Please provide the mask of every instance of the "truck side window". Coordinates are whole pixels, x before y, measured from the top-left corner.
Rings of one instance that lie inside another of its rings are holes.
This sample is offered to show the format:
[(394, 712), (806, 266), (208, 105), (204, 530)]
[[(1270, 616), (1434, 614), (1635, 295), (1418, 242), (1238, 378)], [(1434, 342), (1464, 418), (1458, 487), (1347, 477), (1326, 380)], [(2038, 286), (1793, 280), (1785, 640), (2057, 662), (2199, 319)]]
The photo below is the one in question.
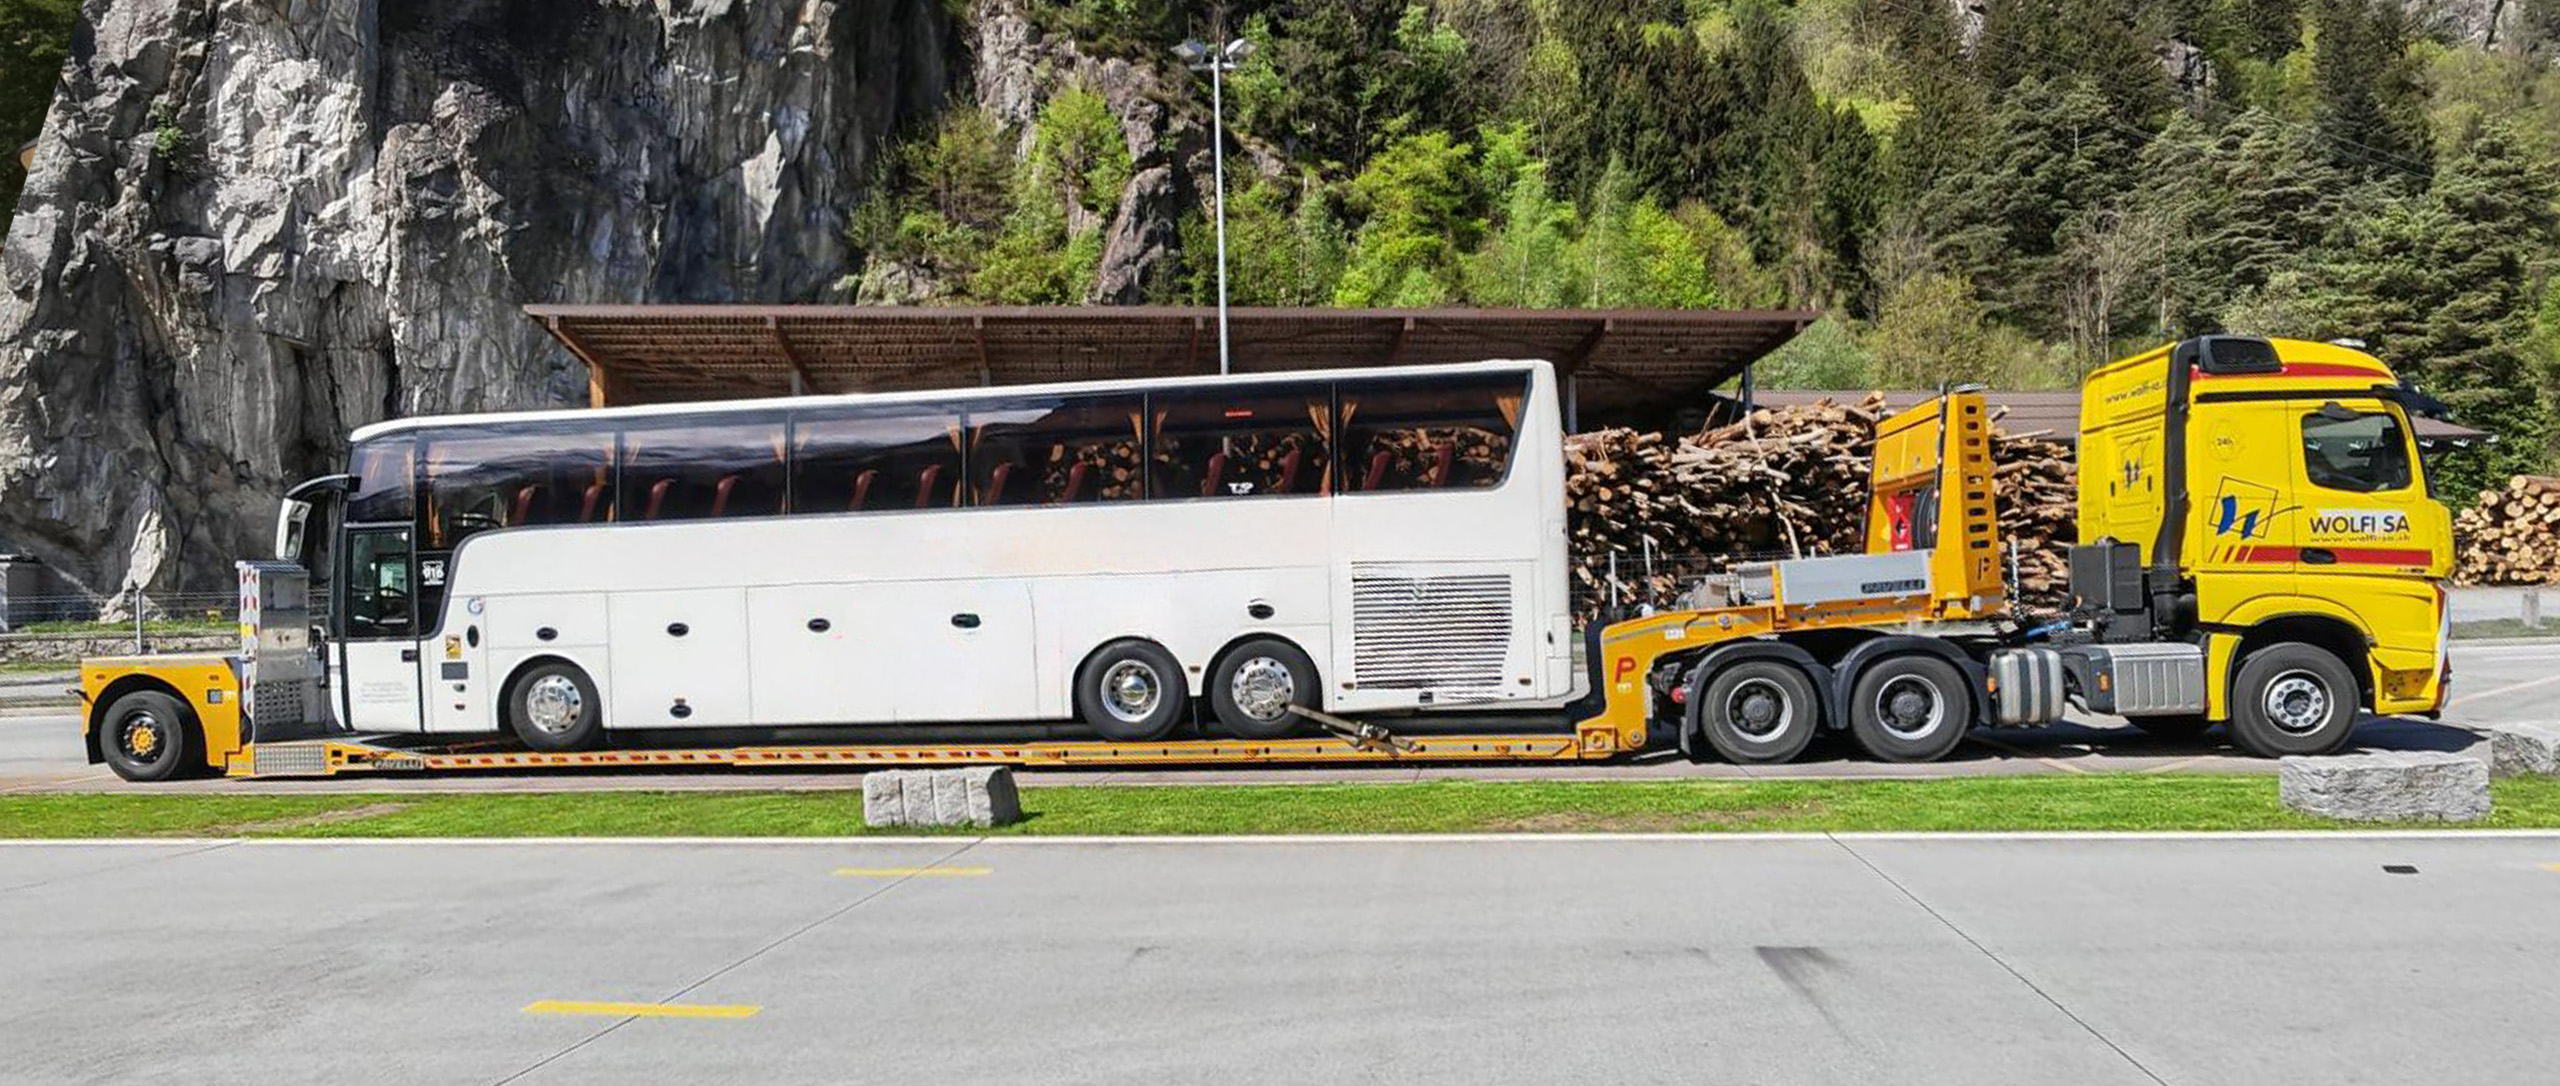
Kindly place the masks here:
[(2306, 479), (2313, 484), (2327, 489), (2365, 493), (2402, 489), (2411, 484), (2412, 471), (2406, 438), (2398, 421), (2388, 414), (2337, 410), (2333, 408), (2303, 416), (2302, 431)]

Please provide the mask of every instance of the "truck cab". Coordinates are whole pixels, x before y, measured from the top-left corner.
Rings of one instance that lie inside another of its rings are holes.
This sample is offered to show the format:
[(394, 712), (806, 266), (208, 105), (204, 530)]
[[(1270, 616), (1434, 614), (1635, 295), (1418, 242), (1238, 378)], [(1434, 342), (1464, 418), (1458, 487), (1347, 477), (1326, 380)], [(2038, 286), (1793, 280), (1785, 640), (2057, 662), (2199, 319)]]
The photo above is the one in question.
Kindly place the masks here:
[(2235, 743), (2266, 756), (2322, 752), (2346, 739), (2338, 700), (2379, 713), (2434, 713), (2444, 703), (2447, 674), (2444, 580), (2452, 565), (2450, 513), (2430, 495), (2408, 413), (2418, 399), (2376, 358), (2347, 346), (2291, 340), (2212, 335), (2109, 364), (2092, 375), (2083, 390), (2078, 509), (2082, 544), (2072, 556), (2073, 613), (2105, 643), (2186, 642), (2203, 649), (2205, 711), (2135, 722), (2153, 730), (2177, 731), (2228, 721)]

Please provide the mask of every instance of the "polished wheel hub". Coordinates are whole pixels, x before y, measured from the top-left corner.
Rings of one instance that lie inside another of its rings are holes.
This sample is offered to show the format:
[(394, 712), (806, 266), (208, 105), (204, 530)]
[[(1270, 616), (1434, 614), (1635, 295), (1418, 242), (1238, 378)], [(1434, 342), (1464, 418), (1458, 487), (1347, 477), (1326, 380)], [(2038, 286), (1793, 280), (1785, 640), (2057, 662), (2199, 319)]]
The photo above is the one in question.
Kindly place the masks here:
[(2267, 688), (2263, 708), (2268, 719), (2287, 732), (2299, 734), (2315, 731), (2327, 721), (2331, 703), (2326, 687), (2308, 672), (2294, 671), (2281, 674)]
[(576, 683), (566, 676), (554, 674), (537, 679), (528, 689), (525, 704), (527, 719), (534, 728), (547, 734), (561, 734), (576, 726), (583, 714), (583, 695)]
[(1294, 684), (1288, 668), (1280, 661), (1267, 657), (1257, 657), (1246, 661), (1236, 670), (1230, 689), (1231, 699), (1239, 711), (1258, 721), (1277, 721), (1288, 713), (1295, 697)]
[(1124, 660), (1113, 665), (1102, 677), (1101, 690), (1105, 709), (1113, 717), (1123, 722), (1136, 723), (1144, 721), (1154, 713), (1162, 698), (1161, 680), (1154, 668), (1142, 661)]

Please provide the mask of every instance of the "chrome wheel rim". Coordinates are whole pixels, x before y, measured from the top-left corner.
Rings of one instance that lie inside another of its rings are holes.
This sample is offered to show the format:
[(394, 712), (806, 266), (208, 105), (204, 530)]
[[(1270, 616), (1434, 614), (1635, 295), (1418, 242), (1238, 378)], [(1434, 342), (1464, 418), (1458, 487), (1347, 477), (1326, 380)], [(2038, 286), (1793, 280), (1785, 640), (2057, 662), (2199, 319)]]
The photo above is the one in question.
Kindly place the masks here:
[(1230, 697), (1237, 709), (1250, 718), (1262, 722), (1274, 722), (1287, 715), (1295, 700), (1294, 681), (1287, 666), (1279, 660), (1264, 656), (1248, 659), (1238, 666), (1230, 683)]
[(1728, 695), (1723, 708), (1725, 719), (1738, 734), (1754, 740), (1765, 740), (1784, 734), (1792, 725), (1796, 708), (1784, 689), (1774, 681), (1762, 678), (1751, 678), (1738, 683)]
[(1111, 717), (1126, 723), (1142, 723), (1153, 714), (1162, 700), (1162, 682), (1156, 670), (1142, 660), (1121, 660), (1106, 670), (1101, 679), (1100, 691), (1104, 708)]
[(2326, 722), (2330, 709), (2330, 697), (2326, 685), (2308, 671), (2295, 670), (2281, 673), (2268, 686), (2261, 703), (2266, 717), (2280, 729), (2291, 734), (2304, 734), (2316, 731)]
[(1928, 737), (1944, 725), (1948, 715), (1945, 700), (1935, 685), (1917, 676), (1903, 675), (1890, 678), (1878, 688), (1873, 706), (1875, 719), (1886, 732), (1899, 739), (1914, 740)]
[(540, 732), (555, 735), (564, 733), (575, 727), (583, 715), (584, 697), (576, 682), (565, 675), (551, 674), (537, 679), (528, 687), (525, 699), (525, 712), (528, 723)]

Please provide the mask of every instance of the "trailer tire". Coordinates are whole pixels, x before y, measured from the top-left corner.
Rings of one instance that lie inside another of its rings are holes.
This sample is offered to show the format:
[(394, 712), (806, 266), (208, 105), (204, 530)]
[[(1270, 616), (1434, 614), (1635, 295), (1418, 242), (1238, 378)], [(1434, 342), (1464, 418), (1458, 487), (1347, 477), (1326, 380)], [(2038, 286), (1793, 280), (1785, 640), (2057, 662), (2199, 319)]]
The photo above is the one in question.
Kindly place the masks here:
[(2211, 728), (2213, 722), (2201, 714), (2177, 714), (2126, 718), (2131, 725), (2156, 738), (2175, 740), (2192, 740), (2200, 737)]
[(538, 663), (519, 673), (509, 687), (506, 701), (507, 721), (512, 732), (529, 749), (542, 752), (565, 752), (592, 749), (599, 745), (603, 733), (600, 699), (591, 678), (578, 666), (558, 659)]
[(1881, 762), (1924, 763), (1942, 758), (1959, 744), (1973, 725), (1974, 703), (1963, 673), (1950, 662), (1935, 656), (1914, 653), (1880, 658), (1859, 672), (1848, 708), (1850, 729), (1860, 746)]
[(1161, 646), (1145, 640), (1125, 639), (1108, 643), (1090, 655), (1077, 672), (1073, 700), (1080, 718), (1105, 739), (1120, 741), (1150, 741), (1163, 738), (1179, 724), (1189, 699), (1184, 674), (1177, 660)]
[(1210, 674), (1206, 691), (1213, 714), (1228, 733), (1246, 739), (1280, 739), (1304, 730), (1309, 722), (1289, 706), (1314, 706), (1321, 695), (1316, 669), (1306, 654), (1288, 641), (1265, 637), (1245, 641), (1224, 654)]
[(103, 759), (118, 776), (126, 781), (147, 783), (171, 780), (185, 772), (194, 741), (185, 707), (175, 698), (158, 690), (137, 690), (118, 697), (100, 718), (99, 747)]
[(2254, 651), (2242, 661), (2233, 679), (2229, 733), (2235, 745), (2259, 757), (2328, 754), (2344, 746), (2351, 738), (2362, 694), (2353, 672), (2338, 657), (2323, 648), (2298, 642), (2282, 642)]
[(1699, 727), (1709, 745), (1721, 756), (1735, 764), (1778, 764), (1793, 760), (1808, 746), (1820, 724), (1820, 701), (1812, 681), (1799, 669), (1780, 661), (1745, 660), (1716, 670), (1692, 692), (1698, 706)]

